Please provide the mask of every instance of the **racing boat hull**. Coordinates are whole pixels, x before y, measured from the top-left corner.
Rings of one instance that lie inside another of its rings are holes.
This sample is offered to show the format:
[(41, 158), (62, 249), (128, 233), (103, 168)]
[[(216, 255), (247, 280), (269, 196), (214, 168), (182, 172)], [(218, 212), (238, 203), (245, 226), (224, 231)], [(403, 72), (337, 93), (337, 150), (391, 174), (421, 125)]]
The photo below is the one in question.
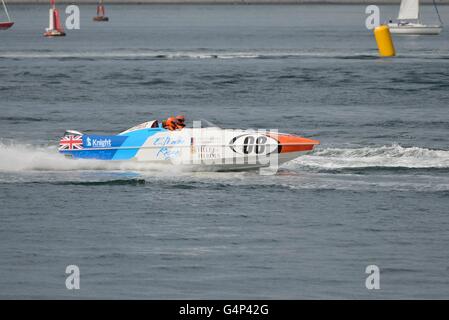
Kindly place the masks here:
[(319, 141), (288, 134), (283, 134), (271, 131), (222, 129), (217, 127), (199, 128), (185, 128), (181, 130), (169, 131), (161, 127), (154, 120), (137, 126), (117, 135), (109, 136), (86, 135), (76, 131), (69, 131), (61, 138), (59, 152), (74, 159), (93, 159), (109, 161), (130, 161), (144, 163), (177, 165), (190, 168), (192, 170), (222, 171), (255, 169), (265, 167), (276, 167), (301, 155), (312, 150)]

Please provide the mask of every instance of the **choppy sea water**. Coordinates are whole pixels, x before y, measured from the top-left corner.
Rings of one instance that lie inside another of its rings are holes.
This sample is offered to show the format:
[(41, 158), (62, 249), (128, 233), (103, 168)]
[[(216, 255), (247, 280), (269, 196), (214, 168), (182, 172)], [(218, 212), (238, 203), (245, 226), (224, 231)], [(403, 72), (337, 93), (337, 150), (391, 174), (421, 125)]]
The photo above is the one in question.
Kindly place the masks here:
[[(41, 35), (47, 22), (48, 6), (12, 5), (9, 9), (17, 24), (0, 36), (0, 298), (449, 298), (449, 238), (449, 148), (447, 142), (449, 123), (449, 34), (446, 29), (439, 37), (396, 37), (397, 58), (379, 60), (372, 35), (364, 28), (364, 6), (174, 6), (107, 5), (108, 23), (92, 23), (95, 6), (81, 6), (81, 30), (68, 31), (66, 38), (46, 39)], [(223, 127), (276, 129), (321, 140), (315, 152), (285, 164), (276, 176), (260, 176), (257, 172), (193, 173), (134, 165), (73, 161), (59, 157), (55, 149), (59, 136), (68, 128), (93, 133), (113, 133), (154, 118), (160, 119), (181, 112), (191, 119), (207, 118)], [(381, 269), (381, 291), (368, 291), (365, 287), (365, 266), (375, 264)], [(71, 264), (80, 266), (81, 290), (69, 291), (65, 288), (65, 267)], [(398, 6), (381, 6), (383, 21), (396, 15)], [(424, 6), (424, 17), (429, 23), (436, 20), (430, 7)], [(439, 11), (449, 25), (449, 6), (442, 6)]]

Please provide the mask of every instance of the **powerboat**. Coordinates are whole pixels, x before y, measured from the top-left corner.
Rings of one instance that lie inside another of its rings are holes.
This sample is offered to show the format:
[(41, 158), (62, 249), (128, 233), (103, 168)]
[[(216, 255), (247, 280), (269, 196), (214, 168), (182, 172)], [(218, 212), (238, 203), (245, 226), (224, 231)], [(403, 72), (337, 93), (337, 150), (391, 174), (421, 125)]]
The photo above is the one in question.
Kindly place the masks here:
[(440, 21), (440, 25), (432, 24), (424, 24), (420, 22), (420, 7), (419, 0), (402, 0), (401, 3), (397, 20), (399, 21), (395, 22), (390, 21), (388, 24), (391, 33), (397, 34), (412, 35), (437, 35), (441, 33), (442, 29), (442, 22), (438, 10), (435, 3), (434, 4), (436, 12)]
[(303, 154), (312, 150), (319, 141), (290, 134), (279, 133), (275, 130), (257, 130), (223, 129), (205, 120), (194, 121), (192, 125), (178, 130), (167, 130), (156, 119), (135, 126), (116, 135), (93, 135), (74, 130), (67, 130), (59, 142), (59, 152), (68, 157), (76, 159), (92, 159), (110, 161), (129, 161), (153, 164), (166, 164), (186, 166), (193, 170), (216, 171), (244, 170), (268, 167), (274, 168)]

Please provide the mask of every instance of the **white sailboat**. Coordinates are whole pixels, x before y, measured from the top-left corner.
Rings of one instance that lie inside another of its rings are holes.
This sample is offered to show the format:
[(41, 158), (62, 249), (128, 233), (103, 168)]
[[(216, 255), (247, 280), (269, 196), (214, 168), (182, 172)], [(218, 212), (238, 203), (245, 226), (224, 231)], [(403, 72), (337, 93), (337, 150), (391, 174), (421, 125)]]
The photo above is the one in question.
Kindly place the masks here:
[(434, 1), (435, 8), (439, 18), (441, 24), (437, 25), (436, 24), (430, 25), (422, 24), (420, 21), (420, 5), (419, 0), (401, 0), (401, 3), (397, 20), (399, 22), (394, 22), (390, 21), (388, 24), (391, 33), (399, 34), (418, 35), (438, 35), (442, 30), (442, 23), (435, 3)]

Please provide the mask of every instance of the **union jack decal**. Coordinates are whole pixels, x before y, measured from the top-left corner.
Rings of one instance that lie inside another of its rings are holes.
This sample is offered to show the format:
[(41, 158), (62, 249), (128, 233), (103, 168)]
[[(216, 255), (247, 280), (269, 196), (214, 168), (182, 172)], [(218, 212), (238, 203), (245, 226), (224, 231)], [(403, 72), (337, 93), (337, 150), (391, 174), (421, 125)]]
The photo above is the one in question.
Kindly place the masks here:
[(61, 139), (59, 143), (59, 150), (78, 150), (83, 149), (83, 143), (82, 136), (80, 135), (67, 135), (62, 138)]

